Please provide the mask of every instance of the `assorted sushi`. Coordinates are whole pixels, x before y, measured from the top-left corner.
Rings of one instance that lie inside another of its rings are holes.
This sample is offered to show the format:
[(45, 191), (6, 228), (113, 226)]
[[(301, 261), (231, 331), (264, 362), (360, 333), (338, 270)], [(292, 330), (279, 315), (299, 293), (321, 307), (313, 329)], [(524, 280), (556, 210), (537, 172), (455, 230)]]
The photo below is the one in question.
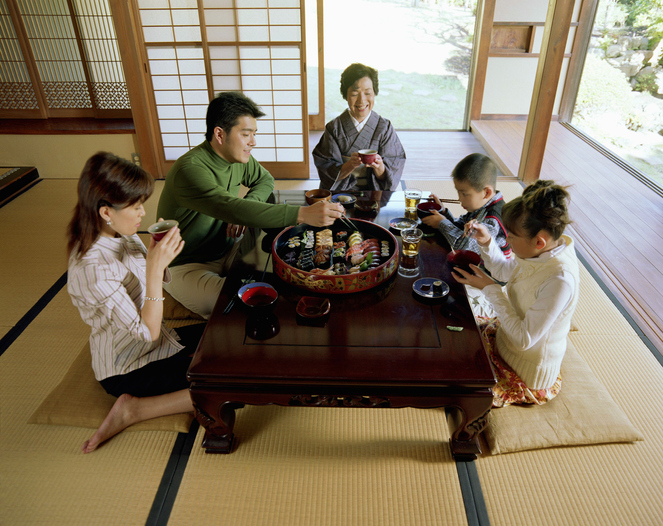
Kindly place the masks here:
[(376, 268), (389, 259), (391, 255), (389, 241), (366, 237), (359, 231), (339, 231), (334, 234), (330, 228), (316, 231), (306, 230), (302, 234), (288, 238), (283, 248), (282, 258), (285, 263), (305, 271), (320, 275), (340, 275), (361, 272)]

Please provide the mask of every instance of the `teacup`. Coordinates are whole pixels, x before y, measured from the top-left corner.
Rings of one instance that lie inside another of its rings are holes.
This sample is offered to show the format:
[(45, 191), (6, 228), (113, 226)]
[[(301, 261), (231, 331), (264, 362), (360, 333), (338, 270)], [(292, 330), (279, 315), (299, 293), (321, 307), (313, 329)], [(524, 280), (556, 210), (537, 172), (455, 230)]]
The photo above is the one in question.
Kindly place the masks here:
[(363, 149), (358, 151), (359, 156), (363, 164), (369, 165), (375, 162), (377, 155), (377, 150), (369, 149)]
[(151, 225), (147, 230), (149, 234), (153, 237), (156, 242), (158, 242), (165, 236), (168, 231), (174, 227), (178, 226), (178, 221), (174, 220), (167, 220), (163, 221), (160, 221)]
[(313, 189), (305, 192), (305, 199), (307, 204), (311, 205), (318, 201), (325, 200), (330, 201), (332, 195), (330, 190), (322, 189)]

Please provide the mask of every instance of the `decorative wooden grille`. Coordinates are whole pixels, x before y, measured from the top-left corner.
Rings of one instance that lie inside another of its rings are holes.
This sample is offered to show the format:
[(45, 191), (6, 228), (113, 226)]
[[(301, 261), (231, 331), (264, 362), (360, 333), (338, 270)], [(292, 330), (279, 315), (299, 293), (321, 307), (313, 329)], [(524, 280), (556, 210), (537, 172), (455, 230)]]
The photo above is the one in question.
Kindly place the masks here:
[(38, 110), (38, 100), (31, 82), (29, 74), (16, 32), (12, 23), (7, 5), (5, 0), (0, 0), (0, 109), (7, 110)]
[[(2, 24), (2, 77), (1, 81), (3, 96), (2, 109), (36, 109), (40, 98), (45, 102), (45, 116), (77, 117), (82, 116), (131, 117), (130, 104), (108, 0), (0, 0), (0, 20)], [(33, 65), (33, 74), (31, 78), (26, 59)], [(27, 97), (31, 90), (34, 97)]]

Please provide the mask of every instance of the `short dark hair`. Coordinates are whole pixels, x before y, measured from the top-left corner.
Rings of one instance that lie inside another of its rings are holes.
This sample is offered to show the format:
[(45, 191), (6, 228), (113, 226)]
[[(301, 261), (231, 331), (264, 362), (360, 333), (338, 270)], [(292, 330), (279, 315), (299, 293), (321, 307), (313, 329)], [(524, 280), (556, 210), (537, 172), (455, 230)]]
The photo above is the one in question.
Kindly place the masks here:
[(455, 180), (469, 183), (472, 188), (478, 192), (482, 191), (487, 186), (495, 190), (496, 188), (498, 170), (494, 162), (487, 156), (479, 153), (475, 153), (467, 156), (456, 165), (452, 172), (452, 178)]
[(238, 122), (239, 118), (247, 115), (257, 119), (266, 115), (257, 104), (240, 92), (221, 92), (209, 103), (206, 116), (206, 140), (211, 141), (214, 135), (214, 129), (218, 126), (228, 134)]
[(375, 95), (377, 95), (379, 90), (378, 79), (378, 71), (375, 69), (359, 63), (353, 63), (345, 69), (341, 75), (340, 86), (340, 90), (344, 100), (347, 100), (347, 90), (351, 87), (359, 80), (365, 77), (371, 78)]

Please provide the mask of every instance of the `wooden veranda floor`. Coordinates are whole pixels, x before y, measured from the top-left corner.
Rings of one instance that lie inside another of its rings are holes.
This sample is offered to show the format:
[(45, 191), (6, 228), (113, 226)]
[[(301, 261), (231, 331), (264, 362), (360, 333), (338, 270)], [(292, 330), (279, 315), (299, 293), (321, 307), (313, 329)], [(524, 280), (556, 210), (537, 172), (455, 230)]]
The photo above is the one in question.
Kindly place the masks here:
[[(658, 194), (600, 153), (561, 124), (552, 122), (540, 177), (554, 180), (561, 184), (572, 186), (571, 216), (574, 222), (569, 233), (577, 240), (579, 252), (586, 260), (661, 354), (663, 354), (663, 218), (663, 198)], [(491, 156), (496, 159), (505, 175), (516, 175), (523, 145), (526, 121), (472, 121), (472, 132)]]

